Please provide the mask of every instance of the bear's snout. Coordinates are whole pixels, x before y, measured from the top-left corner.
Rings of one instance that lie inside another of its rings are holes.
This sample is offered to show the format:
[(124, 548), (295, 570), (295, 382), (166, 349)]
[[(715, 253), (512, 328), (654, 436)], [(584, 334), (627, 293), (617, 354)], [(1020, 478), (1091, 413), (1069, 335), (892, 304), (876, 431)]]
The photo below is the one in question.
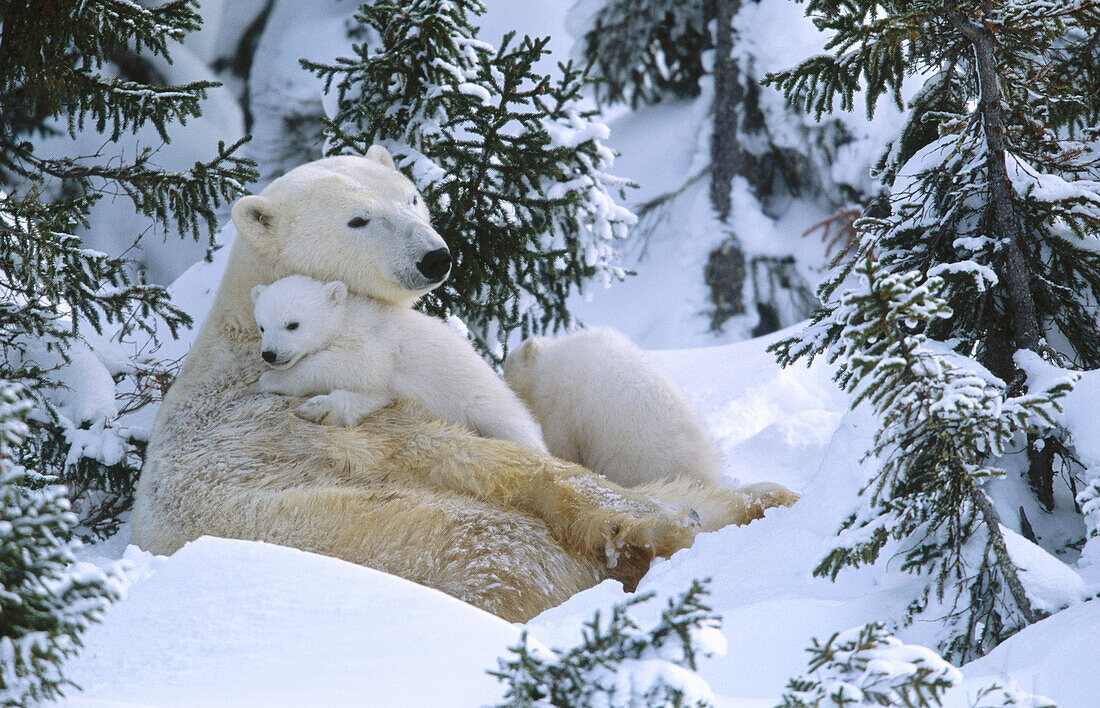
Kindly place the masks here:
[(446, 276), (450, 270), (451, 258), (448, 248), (441, 248), (429, 252), (415, 265), (422, 275), (434, 282), (442, 281)]
[(274, 363), (277, 357), (276, 353), (271, 350), (267, 350), (262, 352), (261, 356), (265, 362), (270, 364)]

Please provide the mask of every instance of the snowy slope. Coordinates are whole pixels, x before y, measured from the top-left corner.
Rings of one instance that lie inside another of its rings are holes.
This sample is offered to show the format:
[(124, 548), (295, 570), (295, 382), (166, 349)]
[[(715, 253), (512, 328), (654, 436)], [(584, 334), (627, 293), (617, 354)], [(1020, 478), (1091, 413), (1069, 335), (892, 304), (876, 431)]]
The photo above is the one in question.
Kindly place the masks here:
[[(435, 591), (342, 561), (263, 544), (203, 538), (165, 560), (130, 548), (132, 590), (88, 636), (88, 650), (71, 664), (70, 675), (86, 689), (74, 705), (104, 705), (100, 700), (155, 705), (482, 705), (499, 699), (499, 689), (486, 673), (518, 638), (519, 629)], [(842, 573), (834, 583), (811, 575), (865, 478), (859, 462), (873, 432), (871, 422), (856, 414), (841, 418), (848, 401), (831, 386), (829, 367), (778, 369), (761, 340), (705, 349), (658, 352), (653, 358), (681, 384), (704, 415), (723, 452), (727, 477), (744, 481), (777, 480), (803, 492), (803, 499), (791, 509), (771, 509), (762, 521), (700, 536), (692, 548), (655, 563), (638, 590), (676, 596), (695, 578), (711, 577), (711, 605), (723, 616), (729, 653), (704, 661), (701, 672), (725, 706), (773, 706), (789, 677), (803, 673), (809, 641), (871, 621), (900, 616), (911, 593), (909, 576), (877, 567)], [(1057, 614), (1022, 632), (965, 671), (966, 683), (948, 705), (961, 706), (992, 678), (1013, 677), (1023, 689), (1055, 698), (1063, 708), (1092, 708), (1091, 696), (1100, 695), (1100, 676), (1093, 669), (1095, 638), (1100, 625), (1100, 603), (1086, 603)], [(629, 596), (609, 580), (538, 616), (525, 627), (546, 646), (572, 646), (583, 621)], [(1058, 593), (1081, 582), (1064, 565), (1037, 557), (1033, 572), (1044, 574)], [(104, 565), (121, 556), (128, 529), (118, 539), (80, 551), (82, 558)], [(906, 642), (926, 644), (934, 629), (917, 626), (898, 634)], [(193, 286), (208, 282), (216, 263), (192, 270)], [(635, 611), (642, 624), (651, 620), (658, 602)], [(207, 297), (192, 290), (190, 303), (200, 305)]]
[[(867, 477), (861, 461), (874, 425), (859, 413), (846, 415), (848, 399), (833, 386), (829, 367), (779, 369), (764, 347), (776, 338), (736, 343), (752, 323), (735, 321), (718, 337), (706, 331), (706, 293), (700, 276), (706, 255), (726, 234), (711, 217), (703, 178), (642, 224), (644, 236), (628, 246), (625, 265), (639, 272), (627, 282), (574, 299), (573, 310), (584, 322), (616, 326), (653, 353), (653, 359), (683, 386), (720, 446), (726, 478), (732, 482), (777, 481), (804, 494), (792, 509), (775, 509), (753, 524), (700, 536), (694, 547), (655, 564), (639, 589), (674, 596), (696, 578), (711, 577), (712, 604), (725, 619), (728, 653), (705, 661), (700, 672), (717, 693), (719, 706), (774, 706), (788, 678), (804, 671), (809, 642), (869, 621), (900, 617), (911, 595), (913, 579), (880, 566), (842, 573), (834, 584), (811, 575)], [(408, 581), (325, 557), (258, 543), (201, 538), (168, 559), (125, 548), (128, 527), (109, 543), (81, 550), (80, 558), (107, 567), (125, 555), (130, 591), (87, 636), (87, 650), (69, 664), (68, 675), (86, 690), (64, 702), (69, 705), (397, 705), (478, 706), (499, 700), (501, 690), (487, 674), (523, 629)], [(251, 147), (269, 178), (292, 160), (319, 154), (320, 147), (287, 130), (285, 115), (320, 110), (317, 82), (296, 64), (300, 55), (323, 61), (348, 52), (342, 24), (356, 2), (276, 0), (253, 66), (251, 106), (257, 138)], [(991, 679), (1014, 679), (1022, 689), (1050, 696), (1065, 708), (1091, 708), (1100, 694), (1100, 674), (1094, 670), (1100, 602), (1072, 606), (1017, 635), (986, 657), (963, 668), (966, 682), (947, 704), (962, 707)], [(622, 114), (612, 122), (612, 144), (621, 154), (614, 171), (639, 183), (629, 200), (636, 206), (682, 186), (700, 173), (707, 142), (705, 97)], [(746, 202), (735, 218), (756, 251), (799, 252), (807, 263), (823, 262), (822, 245), (800, 234), (826, 214), (819, 205), (792, 201), (774, 221)], [(495, 43), (506, 30), (555, 36), (546, 65), (569, 54), (573, 42), (562, 29), (581, 21), (567, 14), (571, 0), (532, 3), (492, 0), (481, 37)], [(629, 597), (610, 580), (535, 618), (524, 627), (545, 646), (569, 646), (576, 641), (581, 622)], [(1100, 545), (1081, 577), (1017, 539), (1012, 552), (1029, 561), (1028, 572), (1046, 581), (1051, 601), (1081, 596), (1085, 582), (1100, 584)], [(173, 300), (201, 322), (220, 279), (229, 248), (222, 248), (210, 263), (193, 264), (172, 286)], [(187, 44), (198, 62), (225, 53), (223, 34), (235, 42), (260, 3), (204, 2), (204, 11), (228, 20)], [(791, 19), (772, 2), (755, 18), (759, 47), (785, 45), (761, 60), (778, 64), (815, 47), (790, 33)], [(1066, 408), (1081, 439), (1100, 439), (1095, 406), (1099, 377), (1073, 397)], [(202, 138), (237, 135), (241, 118), (232, 107), (211, 125), (194, 123)], [(171, 249), (153, 266), (174, 277), (199, 255)], [(856, 152), (880, 140), (869, 133), (836, 168), (851, 171), (874, 157)], [(899, 634), (906, 642), (929, 643), (937, 628), (914, 625)], [(187, 337), (158, 351), (159, 358), (174, 359), (187, 353)], [(152, 406), (125, 422), (151, 428)], [(235, 233), (230, 223), (219, 235), (219, 244), (229, 245)], [(1100, 466), (1100, 448), (1084, 451)], [(636, 612), (643, 621), (659, 604)]]
[(68, 676), (84, 690), (70, 705), (102, 705), (101, 701), (146, 705), (244, 706), (371, 705), (472, 706), (499, 697), (495, 680), (483, 672), (508, 646), (518, 643), (519, 631), (504, 621), (446, 595), (399, 578), (327, 557), (261, 543), (203, 537), (185, 546), (170, 558), (155, 558), (131, 547), (132, 575), (140, 577), (124, 601), (111, 608), (104, 622), (88, 632), (82, 657), (70, 665)]

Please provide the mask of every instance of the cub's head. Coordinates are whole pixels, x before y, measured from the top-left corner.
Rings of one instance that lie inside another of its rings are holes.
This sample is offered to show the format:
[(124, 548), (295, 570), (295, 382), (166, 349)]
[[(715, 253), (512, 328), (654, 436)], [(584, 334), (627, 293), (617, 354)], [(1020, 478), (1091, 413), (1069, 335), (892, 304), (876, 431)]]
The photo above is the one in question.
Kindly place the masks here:
[(344, 283), (338, 281), (323, 283), (304, 276), (297, 275), (284, 278), (267, 286), (257, 285), (251, 291), (255, 317), (262, 341), (261, 356), (272, 368), (282, 369), (291, 367), (303, 357), (326, 348), (340, 331), (343, 324), (348, 290)]
[(520, 346), (510, 351), (503, 364), (503, 375), (506, 382), (509, 386), (521, 399), (530, 402), (532, 394), (538, 375), (540, 354), (550, 340), (538, 336), (525, 339)]
[(232, 217), (240, 235), (269, 268), (270, 279), (297, 272), (324, 281), (342, 280), (351, 291), (394, 304), (409, 305), (444, 281), (450, 272), (451, 255), (444, 241), (432, 227), (424, 200), (413, 184), (396, 169), (391, 155), (381, 146), (372, 146), (365, 156), (342, 156), (323, 159), (300, 166), (271, 183), (260, 195), (243, 197), (233, 206)]

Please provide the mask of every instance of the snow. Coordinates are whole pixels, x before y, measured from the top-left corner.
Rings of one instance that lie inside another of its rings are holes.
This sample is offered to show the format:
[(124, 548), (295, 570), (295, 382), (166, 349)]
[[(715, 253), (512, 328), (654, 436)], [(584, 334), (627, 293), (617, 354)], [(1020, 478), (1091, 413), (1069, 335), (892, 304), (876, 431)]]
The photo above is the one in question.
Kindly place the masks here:
[(66, 700), (68, 706), (88, 706), (120, 704), (229, 706), (384, 705), (472, 706), (500, 698), (496, 681), (484, 671), (520, 637), (518, 628), (444, 594), (383, 573), (330, 558), (263, 543), (201, 537), (168, 558), (156, 558), (130, 547), (131, 575), (146, 576), (136, 581), (125, 600), (110, 609), (104, 622), (87, 632), (83, 654), (68, 666), (67, 676), (84, 689)]
[[(70, 664), (70, 675), (86, 690), (69, 705), (303, 705), (483, 705), (499, 700), (502, 689), (486, 673), (526, 629), (543, 647), (575, 645), (583, 622), (630, 597), (615, 581), (606, 581), (516, 627), (432, 590), (339, 560), (259, 543), (202, 538), (168, 558), (154, 557), (133, 547), (126, 551), (133, 588), (87, 636), (87, 650)], [(724, 455), (727, 478), (745, 483), (773, 479), (803, 492), (795, 507), (771, 509), (761, 521), (700, 536), (692, 548), (655, 563), (638, 590), (674, 597), (697, 578), (711, 577), (709, 603), (722, 616), (727, 652), (702, 660), (699, 672), (722, 706), (773, 706), (789, 678), (804, 674), (810, 640), (902, 614), (917, 580), (881, 565), (844, 572), (834, 582), (811, 575), (868, 474), (859, 464), (875, 428), (864, 410), (846, 414), (847, 398), (834, 389), (829, 366), (779, 368), (763, 348), (781, 334), (769, 338), (704, 349), (654, 352), (651, 357), (682, 385), (703, 414)], [(1051, 696), (1064, 708), (1088, 708), (1100, 690), (1100, 675), (1090, 668), (1091, 647), (1100, 626), (1100, 603), (1077, 604), (1019, 633), (986, 658), (962, 668), (965, 680), (946, 705), (960, 706), (991, 680), (1014, 676), (1022, 689)], [(1010, 550), (1051, 609), (1081, 595), (1083, 581), (1071, 570), (1010, 533)], [(105, 566), (124, 555), (126, 528), (118, 539), (80, 550), (79, 558)], [(192, 305), (207, 298), (197, 295), (218, 265), (202, 264), (183, 277), (194, 286)], [(916, 625), (899, 631), (902, 642), (924, 645), (935, 629)], [(653, 621), (664, 600), (643, 604), (631, 612), (641, 624)], [(1072, 685), (1057, 678), (1066, 666), (1075, 676)]]
[[(831, 213), (830, 204), (791, 199), (762, 209), (743, 182), (737, 185), (730, 225), (713, 220), (707, 194), (708, 115), (711, 87), (704, 80), (700, 98), (608, 113), (609, 142), (620, 154), (612, 171), (639, 184), (627, 194), (631, 208), (650, 204), (621, 263), (639, 274), (609, 288), (594, 288), (570, 301), (570, 310), (586, 324), (616, 326), (644, 348), (685, 390), (716, 440), (729, 484), (776, 481), (804, 495), (794, 507), (772, 509), (758, 522), (699, 536), (693, 547), (654, 564), (638, 590), (673, 597), (698, 578), (710, 578), (710, 603), (723, 618), (723, 636), (704, 636), (716, 655), (701, 661), (697, 696), (712, 690), (717, 707), (775, 706), (789, 678), (804, 674), (811, 639), (900, 617), (923, 580), (900, 573), (887, 552), (875, 566), (842, 572), (834, 582), (813, 576), (813, 569), (831, 547), (871, 470), (862, 460), (877, 426), (866, 410), (848, 411), (849, 398), (834, 385), (830, 365), (779, 367), (765, 347), (798, 328), (746, 342), (756, 314), (733, 318), (722, 332), (709, 332), (702, 264), (711, 250), (733, 231), (750, 254), (798, 255), (800, 274), (816, 285), (825, 245), (802, 234)], [(415, 583), (334, 559), (268, 544), (203, 537), (165, 559), (129, 546), (126, 525), (112, 540), (79, 550), (78, 558), (106, 569), (119, 565), (131, 587), (85, 638), (85, 652), (67, 664), (67, 675), (83, 688), (62, 702), (72, 706), (265, 705), (485, 705), (501, 700), (502, 689), (488, 673), (526, 629), (538, 646), (570, 647), (577, 641), (582, 623), (631, 596), (607, 580), (518, 627)], [(1100, 692), (1094, 649), (1100, 629), (1100, 603), (1078, 601), (1100, 591), (1100, 540), (1090, 539), (1077, 566), (1056, 560), (1008, 529), (1005, 538), (1040, 611), (1064, 609), (1013, 636), (987, 656), (961, 668), (963, 678), (944, 705), (966, 707), (991, 683), (1048, 696), (1064, 708), (1091, 708)], [(351, 53), (343, 25), (357, 4), (332, 0), (308, 4), (275, 0), (253, 64), (250, 90), (255, 138), (248, 151), (260, 160), (265, 181), (322, 149), (286, 131), (285, 117), (324, 110), (317, 79), (297, 65), (299, 56), (322, 62)], [(480, 37), (495, 44), (506, 31), (553, 37), (539, 70), (576, 53), (574, 42), (602, 0), (553, 0), (537, 3), (491, 0)], [(221, 277), (235, 232), (229, 222), (216, 237), (221, 248), (203, 262), (201, 245), (164, 247), (154, 240), (143, 256), (155, 281), (170, 282), (173, 302), (202, 323)], [(823, 46), (795, 2), (747, 3), (736, 24), (753, 49), (755, 75), (788, 67)], [(59, 403), (72, 421), (109, 416), (115, 403), (110, 380), (143, 345), (96, 340), (65, 375), (81, 385)], [(209, 77), (203, 65), (237, 41), (262, 8), (263, 0), (203, 2), (202, 13), (221, 22), (177, 49), (177, 80)], [(853, 137), (828, 166), (834, 182), (866, 187), (878, 148), (896, 132), (900, 113), (886, 101), (871, 122), (855, 115), (841, 119)], [(163, 164), (189, 166), (196, 155), (212, 155), (211, 138), (230, 140), (243, 131), (243, 117), (229, 89), (215, 90), (203, 118), (189, 123), (157, 157)], [(1081, 462), (1100, 480), (1100, 374), (1085, 374), (1064, 402), (1060, 422), (1073, 432)], [(1082, 185), (1057, 183), (1014, 166), (1013, 178), (1035, 198), (1073, 198)], [(110, 234), (140, 231), (109, 208), (93, 218), (94, 244), (112, 252), (126, 245)], [(1066, 373), (1036, 359), (1020, 362), (1039, 389)], [(933, 643), (938, 628), (919, 623), (898, 630), (899, 640), (911, 646)], [(898, 178), (896, 194), (903, 194), (923, 160), (946, 146), (934, 144), (915, 156)], [(186, 356), (193, 332), (156, 350), (156, 358), (168, 361)], [(991, 487), (994, 499), (1014, 500), (1026, 482), (1006, 479)], [(130, 430), (150, 430), (154, 406), (126, 418)], [(108, 431), (93, 429), (85, 449), (103, 458)], [(662, 598), (632, 610), (642, 623), (653, 620), (664, 602)], [(814, 123), (809, 118), (769, 137), (780, 144)], [(765, 93), (763, 110), (780, 111), (775, 93)], [(556, 138), (564, 144), (584, 138), (563, 128)], [(63, 143), (66, 150), (93, 151), (100, 145)], [(992, 282), (987, 271), (969, 263), (976, 277)], [(1033, 518), (1039, 535), (1053, 532)], [(642, 679), (654, 672), (639, 664)], [(910, 659), (930, 650), (914, 648)]]

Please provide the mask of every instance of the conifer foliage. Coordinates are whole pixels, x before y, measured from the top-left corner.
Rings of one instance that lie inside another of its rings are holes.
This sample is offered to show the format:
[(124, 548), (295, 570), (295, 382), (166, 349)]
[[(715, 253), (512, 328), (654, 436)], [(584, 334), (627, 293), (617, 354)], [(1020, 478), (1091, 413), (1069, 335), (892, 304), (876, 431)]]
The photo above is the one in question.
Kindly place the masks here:
[[(170, 45), (201, 24), (194, 0), (172, 0), (152, 6), (121, 0), (39, 2), (27, 0), (4, 3), (0, 11), (0, 350), (0, 378), (21, 382), (38, 405), (29, 422), (33, 431), (18, 458), (36, 476), (59, 476), (73, 483), (73, 493), (88, 494), (103, 502), (98, 511), (87, 509), (111, 530), (117, 512), (126, 508), (141, 461), (142, 439), (116, 427), (112, 410), (87, 411), (88, 419), (71, 419), (53, 403), (83, 381), (84, 372), (70, 367), (73, 356), (91, 353), (85, 343), (89, 334), (125, 337), (138, 330), (153, 334), (157, 318), (174, 334), (189, 318), (171, 304), (165, 289), (145, 283), (131, 262), (84, 248), (73, 230), (87, 226), (90, 207), (104, 196), (129, 199), (135, 210), (162, 228), (212, 238), (216, 225), (215, 208), (237, 197), (255, 176), (250, 162), (236, 155), (239, 144), (219, 147), (217, 154), (183, 172), (166, 172), (156, 164), (156, 145), (145, 146), (132, 155), (43, 156), (35, 143), (44, 137), (95, 130), (108, 143), (151, 123), (167, 143), (171, 125), (199, 115), (210, 81), (168, 86), (126, 77), (120, 65), (141, 64), (143, 54), (169, 58)], [(94, 431), (100, 443), (76, 445)], [(111, 373), (120, 378), (128, 374), (124, 367)]]
[[(858, 284), (844, 292), (830, 317), (839, 342), (828, 354), (829, 361), (839, 361), (838, 382), (853, 395), (853, 407), (868, 401), (883, 424), (868, 455), (880, 465), (864, 491), (865, 503), (845, 524), (837, 544), (814, 571), (834, 578), (843, 567), (875, 562), (889, 542), (900, 543), (901, 569), (926, 577), (930, 583), (909, 608), (908, 621), (931, 607), (934, 614), (945, 607), (968, 608), (945, 617), (948, 629), (944, 652), (964, 660), (985, 653), (1006, 636), (1038, 619), (1007, 548), (997, 514), (981, 486), (983, 481), (1003, 473), (987, 464), (988, 457), (1003, 455), (1019, 431), (1044, 431), (1053, 426), (1057, 400), (1068, 392), (1071, 382), (1062, 382), (1041, 393), (1007, 397), (1004, 385), (978, 364), (928, 340), (926, 333), (936, 321), (953, 317), (943, 294), (947, 287), (943, 278), (915, 273), (890, 273), (870, 259), (857, 267)], [(797, 337), (779, 343), (779, 361), (788, 365), (799, 355), (791, 350), (803, 343)]]
[(941, 705), (941, 698), (946, 691), (961, 682), (962, 676), (957, 669), (934, 652), (924, 647), (904, 644), (896, 638), (887, 634), (882, 623), (873, 623), (841, 633), (835, 634), (822, 643), (815, 639), (810, 649), (809, 674), (790, 680), (778, 708), (839, 708), (863, 706), (900, 706), (925, 708)]
[(1037, 618), (1006, 550), (996, 511), (980, 487), (983, 479), (1000, 474), (988, 462), (1026, 434), (1030, 482), (1041, 507), (1053, 506), (1054, 456), (1069, 458), (1061, 432), (1052, 429), (1052, 408), (1071, 383), (1028, 393), (1016, 353), (1025, 349), (1063, 366), (1100, 367), (1100, 332), (1093, 309), (1100, 296), (1100, 257), (1091, 242), (1100, 235), (1100, 158), (1094, 121), (1100, 106), (1099, 4), (1093, 0), (932, 1), (808, 0), (808, 10), (818, 27), (831, 33), (831, 55), (819, 55), (770, 78), (796, 104), (820, 116), (838, 107), (851, 111), (861, 92), (869, 115), (886, 93), (902, 106), (902, 83), (914, 75), (926, 78), (909, 104), (905, 124), (880, 161), (878, 176), (889, 194), (855, 224), (858, 234), (818, 292), (824, 305), (807, 331), (776, 346), (783, 363), (824, 353), (841, 362), (840, 383), (873, 405), (883, 424), (872, 453), (882, 465), (865, 494), (865, 505), (847, 525), (837, 549), (817, 569), (824, 575), (874, 559), (890, 538), (902, 544), (905, 570), (932, 572), (934, 594), (916, 599), (910, 617), (947, 598), (948, 652), (962, 660), (986, 652), (1009, 634)]
[(56, 698), (67, 683), (59, 670), (65, 658), (75, 653), (80, 644), (80, 635), (119, 594), (112, 581), (96, 569), (72, 570), (73, 556), (65, 539), (77, 521), (61, 488), (53, 487), (32, 491), (26, 488), (25, 472), (11, 464), (17, 450), (29, 432), (23, 419), (33, 405), (20, 397), (19, 387), (0, 381), (0, 706), (24, 706), (34, 701)]
[(355, 55), (327, 65), (303, 60), (303, 65), (325, 79), (325, 92), (335, 89), (339, 110), (326, 124), (331, 153), (364, 153), (372, 143), (384, 144), (425, 196), (436, 227), (451, 249), (454, 263), (449, 280), (425, 299), (425, 309), (436, 315), (456, 315), (463, 320), (482, 349), (500, 358), (508, 331), (519, 328), (524, 335), (567, 326), (571, 321), (564, 299), (591, 278), (621, 278), (625, 273), (615, 265), (615, 240), (624, 237), (635, 217), (614, 201), (628, 183), (606, 173), (614, 156), (602, 143), (609, 132), (580, 101), (589, 82), (587, 71), (565, 63), (555, 78), (538, 73), (534, 64), (546, 53), (547, 39), (505, 37), (498, 49), (480, 40), (471, 19), (485, 10), (479, 0), (383, 2), (362, 5), (356, 15), (358, 37), (365, 40), (354, 47)]
[(653, 706), (708, 707), (713, 697), (708, 686), (695, 672), (699, 658), (725, 651), (725, 640), (718, 627), (720, 620), (703, 601), (707, 593), (705, 582), (695, 581), (680, 597), (670, 599), (655, 625), (649, 630), (642, 630), (629, 615), (630, 609), (653, 598), (653, 593), (647, 593), (615, 606), (605, 626), (598, 613), (585, 627), (581, 644), (568, 650), (548, 650), (529, 642), (525, 631), (519, 645), (512, 648), (515, 658), (500, 661), (500, 669), (489, 672), (507, 684), (506, 701), (499, 708), (533, 708), (537, 706), (607, 706), (611, 708), (640, 708)]
[[(939, 340), (957, 339), (956, 350), (969, 352), (1006, 382), (1018, 378), (1013, 356), (1018, 349), (1029, 349), (1082, 369), (1100, 368), (1100, 333), (1092, 307), (1100, 295), (1100, 255), (1090, 244), (1100, 233), (1100, 152), (1090, 148), (1097, 136), (1094, 120), (1100, 110), (1100, 3), (1090, 0), (1054, 3), (1043, 0), (936, 2), (895, 2), (811, 0), (807, 8), (820, 28), (835, 33), (830, 45), (836, 56), (818, 56), (789, 71), (770, 78), (796, 102), (820, 116), (835, 106), (850, 110), (862, 90), (869, 115), (887, 92), (900, 104), (902, 81), (913, 75), (929, 76), (909, 107), (906, 124), (881, 161), (881, 180), (892, 189), (884, 218), (866, 221), (847, 263), (826, 284), (821, 294), (827, 301), (854, 264), (873, 251), (887, 272), (919, 271), (944, 276), (948, 304), (957, 316), (937, 323), (932, 333)], [(1043, 506), (1053, 506), (1051, 460), (1033, 460), (1031, 481)], [(1057, 441), (1050, 440), (1046, 453), (1057, 450)]]
[(665, 99), (694, 97), (699, 94), (699, 80), (705, 73), (702, 58), (704, 51), (714, 47), (708, 24), (714, 13), (709, 0), (611, 0), (600, 11), (584, 39), (586, 55), (595, 59), (598, 72), (603, 79), (597, 87), (600, 96), (611, 103), (628, 102), (635, 108), (640, 104), (653, 104)]

